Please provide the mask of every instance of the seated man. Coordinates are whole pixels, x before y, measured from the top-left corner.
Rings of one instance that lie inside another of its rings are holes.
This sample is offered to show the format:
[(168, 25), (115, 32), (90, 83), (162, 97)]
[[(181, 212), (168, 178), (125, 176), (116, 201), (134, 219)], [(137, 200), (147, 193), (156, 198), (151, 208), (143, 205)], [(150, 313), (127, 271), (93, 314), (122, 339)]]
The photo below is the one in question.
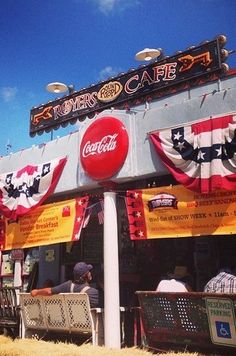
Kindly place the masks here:
[(204, 292), (215, 293), (236, 293), (236, 281), (235, 270), (235, 266), (230, 266), (232, 267), (225, 267), (221, 269), (220, 269), (219, 273), (208, 282), (204, 288)]
[(98, 303), (99, 299), (98, 290), (94, 288), (89, 285), (92, 279), (91, 271), (93, 267), (85, 262), (79, 262), (74, 266), (73, 273), (73, 281), (70, 280), (56, 286), (39, 289), (35, 289), (31, 291), (31, 295), (33, 296), (43, 295), (48, 296), (61, 293), (71, 293), (75, 292), (78, 293), (83, 292), (87, 293), (90, 301), (91, 308), (98, 307)]
[(192, 291), (191, 284), (191, 277), (187, 270), (187, 266), (176, 266), (173, 273), (168, 273), (166, 279), (161, 280), (157, 287), (156, 291), (161, 292), (185, 292)]

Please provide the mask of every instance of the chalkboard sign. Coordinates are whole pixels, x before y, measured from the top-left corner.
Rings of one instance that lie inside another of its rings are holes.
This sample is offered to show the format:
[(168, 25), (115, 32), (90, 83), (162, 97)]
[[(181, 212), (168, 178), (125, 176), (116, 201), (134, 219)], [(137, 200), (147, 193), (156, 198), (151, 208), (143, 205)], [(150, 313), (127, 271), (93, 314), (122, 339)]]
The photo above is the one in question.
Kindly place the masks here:
[(98, 232), (97, 233), (93, 232), (89, 232), (91, 233), (85, 234), (84, 233), (82, 246), (83, 252), (83, 260), (87, 262), (85, 263), (90, 263), (94, 264), (98, 263), (102, 263), (103, 259), (103, 237), (102, 233)]

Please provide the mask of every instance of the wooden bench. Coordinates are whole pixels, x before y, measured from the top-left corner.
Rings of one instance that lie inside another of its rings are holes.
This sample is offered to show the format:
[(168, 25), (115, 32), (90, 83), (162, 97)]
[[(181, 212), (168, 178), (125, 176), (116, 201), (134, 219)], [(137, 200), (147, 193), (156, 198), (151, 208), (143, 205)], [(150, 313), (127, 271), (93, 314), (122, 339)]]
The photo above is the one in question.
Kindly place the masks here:
[(29, 337), (36, 336), (40, 338), (44, 337), (48, 332), (82, 336), (92, 340), (92, 345), (100, 345), (104, 344), (103, 339), (102, 308), (90, 308), (90, 304), (88, 296), (86, 293), (63, 293), (51, 296), (41, 296), (33, 297), (28, 293), (20, 293), (19, 297), (24, 331), (23, 333), (23, 337)]
[(208, 353), (215, 352), (220, 355), (236, 355), (236, 334), (235, 321), (236, 295), (230, 294), (188, 293), (165, 293), (150, 291), (137, 291), (140, 307), (141, 325), (144, 333), (146, 346), (151, 349), (160, 350), (165, 350), (169, 349), (176, 350), (202, 351)]
[(20, 324), (20, 312), (18, 300), (18, 296), (20, 289), (20, 288), (7, 287), (3, 287), (1, 288), (0, 289), (0, 327), (5, 335), (10, 336), (14, 338), (18, 336), (19, 336)]

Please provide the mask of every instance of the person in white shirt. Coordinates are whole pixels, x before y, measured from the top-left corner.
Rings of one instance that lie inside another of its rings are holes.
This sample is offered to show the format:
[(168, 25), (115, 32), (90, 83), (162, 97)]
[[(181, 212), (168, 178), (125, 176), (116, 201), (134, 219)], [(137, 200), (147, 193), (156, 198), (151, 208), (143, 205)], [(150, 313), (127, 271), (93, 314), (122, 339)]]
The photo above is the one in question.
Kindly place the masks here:
[(156, 289), (157, 292), (185, 292), (192, 291), (192, 289), (190, 285), (191, 278), (190, 274), (189, 274), (186, 266), (176, 266), (173, 273), (169, 273), (167, 278), (160, 281)]

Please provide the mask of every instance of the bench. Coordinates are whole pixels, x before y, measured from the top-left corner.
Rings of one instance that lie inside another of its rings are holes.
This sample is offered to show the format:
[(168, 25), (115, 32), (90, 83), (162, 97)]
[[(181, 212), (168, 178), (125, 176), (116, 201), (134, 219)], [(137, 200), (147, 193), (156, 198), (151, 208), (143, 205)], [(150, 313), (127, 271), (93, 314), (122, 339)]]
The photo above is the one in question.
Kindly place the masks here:
[(187, 293), (169, 293), (149, 291), (137, 291), (140, 308), (140, 322), (145, 338), (143, 345), (155, 350), (186, 350), (210, 353), (215, 352), (221, 355), (236, 355), (236, 335), (235, 320), (236, 298), (236, 294), (217, 294), (189, 292)]
[(90, 304), (88, 296), (86, 293), (63, 293), (51, 296), (41, 296), (33, 297), (28, 293), (20, 293), (19, 296), (24, 333), (23, 331), (23, 337), (29, 337), (36, 336), (40, 339), (49, 333), (58, 333), (62, 334), (82, 336), (89, 340), (92, 340), (92, 345), (103, 345), (103, 339), (102, 308), (90, 308)]
[(15, 338), (19, 336), (20, 324), (20, 311), (18, 301), (18, 296), (20, 289), (20, 288), (7, 287), (3, 287), (1, 288), (0, 289), (0, 327), (5, 335)]

